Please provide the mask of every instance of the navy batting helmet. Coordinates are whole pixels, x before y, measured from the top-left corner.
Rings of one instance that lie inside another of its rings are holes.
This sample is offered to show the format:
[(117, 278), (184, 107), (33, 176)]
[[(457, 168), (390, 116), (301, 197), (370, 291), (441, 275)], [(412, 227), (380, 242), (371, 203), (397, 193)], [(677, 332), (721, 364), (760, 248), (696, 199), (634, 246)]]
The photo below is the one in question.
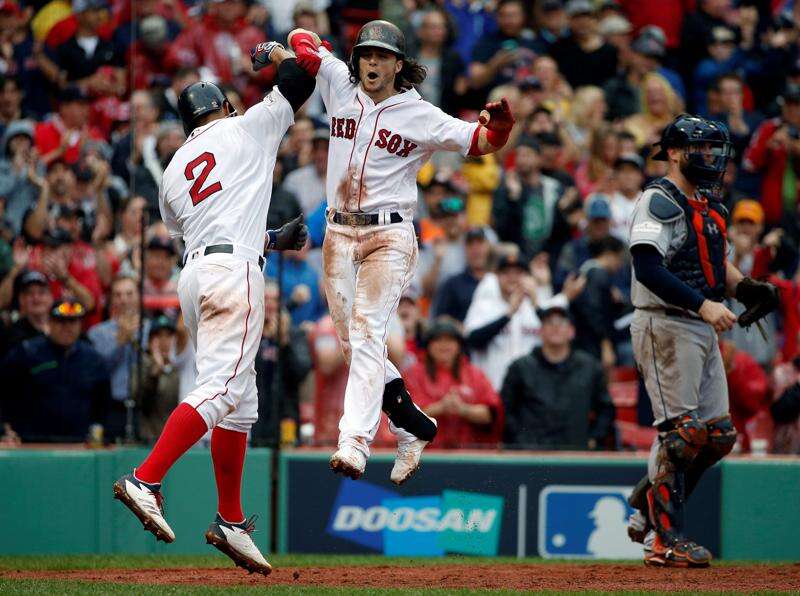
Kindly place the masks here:
[(202, 116), (222, 109), (226, 103), (229, 107), (230, 113), (235, 115), (235, 111), (223, 91), (214, 83), (202, 81), (188, 86), (183, 90), (178, 100), (178, 110), (187, 136), (198, 126), (197, 122)]
[(721, 123), (682, 113), (662, 131), (661, 140), (655, 144), (660, 150), (653, 156), (653, 160), (668, 161), (667, 148), (680, 148), (686, 151), (688, 162), (685, 173), (688, 180), (699, 187), (712, 186), (719, 183), (730, 159), (734, 155), (727, 126)]

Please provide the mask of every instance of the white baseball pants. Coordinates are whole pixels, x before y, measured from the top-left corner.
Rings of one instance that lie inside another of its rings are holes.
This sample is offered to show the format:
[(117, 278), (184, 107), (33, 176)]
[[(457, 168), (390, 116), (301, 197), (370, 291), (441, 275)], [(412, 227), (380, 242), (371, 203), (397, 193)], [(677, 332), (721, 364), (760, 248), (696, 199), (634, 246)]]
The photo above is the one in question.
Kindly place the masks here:
[(254, 362), (264, 326), (264, 278), (256, 259), (247, 259), (242, 256), (222, 253), (203, 256), (188, 261), (180, 276), (178, 292), (184, 320), (196, 352), (197, 379), (195, 389), (188, 394), (184, 401), (196, 409), (211, 429), (218, 425), (229, 430), (246, 433), (257, 419), (258, 402)]
[[(402, 293), (410, 283), (417, 260), (418, 253), (416, 236), (410, 220), (394, 224), (371, 226), (350, 226), (335, 224), (329, 219), (323, 246), (325, 289), (330, 313), (346, 359), (350, 365), (344, 400), (344, 412), (339, 424), (339, 444), (352, 444), (367, 455), (379, 425), (385, 383), (401, 377), (398, 370), (387, 358), (387, 327), (396, 310)], [(414, 435), (389, 423), (390, 428), (400, 441), (414, 440)]]

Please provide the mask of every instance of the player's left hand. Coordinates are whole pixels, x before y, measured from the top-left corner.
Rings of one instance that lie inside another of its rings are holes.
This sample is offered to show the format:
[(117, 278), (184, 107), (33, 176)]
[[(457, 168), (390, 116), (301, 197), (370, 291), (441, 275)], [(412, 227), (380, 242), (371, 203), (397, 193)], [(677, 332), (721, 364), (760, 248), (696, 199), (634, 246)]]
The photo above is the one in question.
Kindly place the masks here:
[(479, 119), (480, 124), (490, 130), (501, 132), (507, 132), (511, 130), (515, 122), (508, 102), (506, 98), (502, 98), (500, 102), (491, 102), (486, 104), (484, 109), (480, 112)]
[(774, 310), (779, 306), (780, 302), (779, 294), (777, 289), (772, 283), (757, 281), (746, 277), (737, 284), (735, 298), (746, 307), (746, 311), (739, 316), (738, 322), (741, 327), (747, 327), (761, 319)]
[(280, 251), (291, 250), (301, 250), (305, 245), (308, 238), (308, 228), (303, 221), (303, 214), (274, 231), (274, 244), (268, 245), (268, 248)]
[(253, 70), (257, 72), (262, 69), (271, 64), (270, 55), (273, 50), (277, 47), (283, 48), (283, 45), (275, 41), (274, 41), (260, 43), (250, 51), (251, 62)]

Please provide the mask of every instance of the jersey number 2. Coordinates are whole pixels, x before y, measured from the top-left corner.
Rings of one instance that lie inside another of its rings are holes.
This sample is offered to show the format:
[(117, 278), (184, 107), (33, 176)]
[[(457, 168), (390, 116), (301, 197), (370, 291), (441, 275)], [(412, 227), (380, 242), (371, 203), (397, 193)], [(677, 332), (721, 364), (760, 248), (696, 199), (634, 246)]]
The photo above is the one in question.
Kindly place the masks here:
[[(202, 187), (211, 171), (216, 165), (216, 161), (214, 155), (209, 152), (204, 152), (186, 165), (184, 173), (187, 180), (194, 180), (189, 192), (192, 202), (195, 206), (213, 194), (221, 190), (223, 185), (218, 181), (205, 188)], [(200, 164), (205, 164), (196, 179), (194, 171)]]

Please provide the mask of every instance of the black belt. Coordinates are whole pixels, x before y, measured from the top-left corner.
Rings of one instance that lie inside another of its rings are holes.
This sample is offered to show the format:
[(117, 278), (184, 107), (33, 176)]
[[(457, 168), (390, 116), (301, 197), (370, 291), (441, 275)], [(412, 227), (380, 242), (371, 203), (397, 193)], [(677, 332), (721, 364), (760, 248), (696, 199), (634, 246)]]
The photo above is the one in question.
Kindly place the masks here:
[(665, 315), (670, 316), (685, 318), (693, 320), (702, 320), (701, 318), (693, 314), (689, 311), (684, 310), (679, 308), (666, 307), (658, 310), (662, 310)]
[[(229, 244), (219, 244), (217, 245), (212, 245), (206, 246), (203, 252), (204, 256), (217, 253), (232, 254), (234, 253), (234, 249), (233, 245)], [(260, 268), (263, 268), (265, 260), (263, 256), (258, 256), (258, 263)]]
[[(332, 221), (337, 224), (344, 225), (359, 226), (380, 225), (380, 214), (355, 213), (339, 212), (338, 211), (333, 214)], [(404, 220), (399, 213), (391, 211), (390, 216), (389, 223), (400, 223)]]

